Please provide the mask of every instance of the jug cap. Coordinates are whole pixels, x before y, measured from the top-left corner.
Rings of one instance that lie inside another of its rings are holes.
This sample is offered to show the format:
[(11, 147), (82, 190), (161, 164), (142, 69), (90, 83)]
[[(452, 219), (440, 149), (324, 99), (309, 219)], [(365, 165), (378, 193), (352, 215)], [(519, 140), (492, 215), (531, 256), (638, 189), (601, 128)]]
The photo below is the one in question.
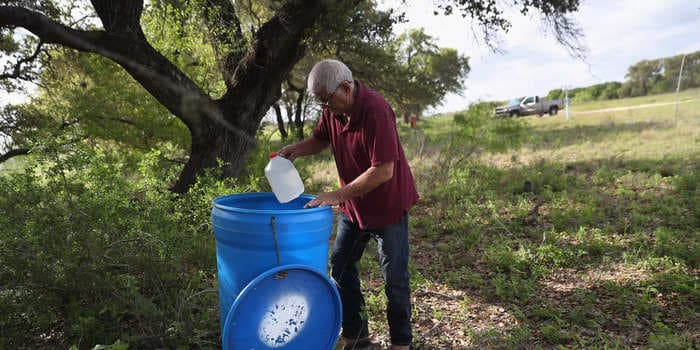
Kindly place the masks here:
[(222, 336), (223, 349), (322, 349), (329, 350), (333, 349), (340, 332), (342, 317), (342, 306), (339, 294), (334, 283), (326, 275), (309, 266), (300, 264), (292, 264), (274, 267), (257, 276), (239, 293), (227, 314)]
[(269, 154), (269, 158), (273, 158), (278, 156), (277, 152), (273, 152)]

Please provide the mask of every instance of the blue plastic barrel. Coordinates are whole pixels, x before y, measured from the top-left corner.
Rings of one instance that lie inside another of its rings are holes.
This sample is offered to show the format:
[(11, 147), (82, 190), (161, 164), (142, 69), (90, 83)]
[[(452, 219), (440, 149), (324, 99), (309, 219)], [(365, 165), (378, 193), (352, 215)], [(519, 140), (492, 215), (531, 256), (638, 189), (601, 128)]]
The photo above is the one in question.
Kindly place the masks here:
[(332, 210), (328, 206), (304, 209), (304, 205), (315, 197), (305, 194), (290, 202), (282, 204), (278, 202), (273, 193), (246, 193), (219, 197), (213, 200), (212, 221), (216, 245), (221, 325), (224, 326), (227, 315), (236, 298), (244, 287), (259, 275), (272, 268), (280, 265), (295, 264), (307, 265), (319, 271), (327, 272), (328, 250), (328, 241), (332, 230), (333, 218)]

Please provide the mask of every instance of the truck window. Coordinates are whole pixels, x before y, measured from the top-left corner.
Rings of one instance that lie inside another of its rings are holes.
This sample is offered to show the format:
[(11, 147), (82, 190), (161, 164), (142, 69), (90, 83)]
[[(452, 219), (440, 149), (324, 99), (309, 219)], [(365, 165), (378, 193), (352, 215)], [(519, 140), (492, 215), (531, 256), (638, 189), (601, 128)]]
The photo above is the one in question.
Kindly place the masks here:
[(529, 97), (523, 101), (523, 104), (530, 104), (534, 102), (534, 97)]

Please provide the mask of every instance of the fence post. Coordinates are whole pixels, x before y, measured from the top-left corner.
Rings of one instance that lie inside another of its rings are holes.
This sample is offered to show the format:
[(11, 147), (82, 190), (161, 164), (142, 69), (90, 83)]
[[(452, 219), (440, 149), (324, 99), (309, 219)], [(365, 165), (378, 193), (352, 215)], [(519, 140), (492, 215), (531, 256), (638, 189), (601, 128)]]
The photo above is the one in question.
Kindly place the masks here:
[(680, 88), (682, 76), (682, 73), (684, 65), (686, 54), (684, 54), (682, 58), (677, 85), (676, 94), (676, 99), (674, 117), (677, 118), (678, 106), (678, 95)]

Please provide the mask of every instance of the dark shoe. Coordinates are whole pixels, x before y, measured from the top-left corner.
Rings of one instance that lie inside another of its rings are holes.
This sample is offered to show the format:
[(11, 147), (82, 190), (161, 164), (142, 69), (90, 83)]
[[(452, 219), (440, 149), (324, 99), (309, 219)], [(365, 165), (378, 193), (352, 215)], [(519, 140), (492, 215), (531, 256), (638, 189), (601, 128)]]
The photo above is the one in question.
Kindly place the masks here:
[(410, 350), (412, 347), (409, 345), (404, 346), (398, 345), (394, 345), (392, 344), (389, 349), (390, 350)]

